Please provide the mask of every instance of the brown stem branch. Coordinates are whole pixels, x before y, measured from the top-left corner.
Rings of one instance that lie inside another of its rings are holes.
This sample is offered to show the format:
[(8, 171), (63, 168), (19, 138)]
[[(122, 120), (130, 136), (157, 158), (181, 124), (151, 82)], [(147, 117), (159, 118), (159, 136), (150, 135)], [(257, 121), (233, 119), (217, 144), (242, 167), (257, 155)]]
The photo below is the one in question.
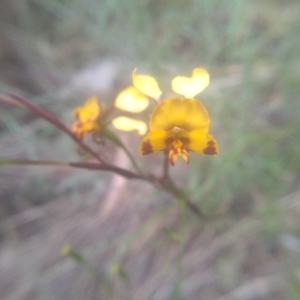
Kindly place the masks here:
[(183, 190), (179, 189), (174, 183), (172, 179), (169, 176), (166, 181), (162, 184), (165, 188), (167, 190), (177, 198), (175, 199), (182, 200), (183, 200), (190, 210), (196, 214), (199, 218), (199, 219), (203, 220), (207, 219), (206, 217), (197, 205), (192, 202)]
[(140, 175), (113, 165), (96, 163), (90, 162), (66, 162), (60, 161), (38, 160), (20, 160), (4, 159), (0, 159), (0, 166), (15, 165), (41, 166), (59, 166), (79, 168), (91, 170), (110, 171), (125, 177), (128, 179), (133, 179), (148, 180), (140, 176)]
[(178, 200), (183, 200), (189, 208), (192, 211), (202, 220), (206, 219), (205, 215), (203, 213), (189, 198), (185, 193), (185, 192), (177, 187), (174, 182), (170, 176), (169, 171), (169, 162), (168, 155), (165, 154), (163, 165), (163, 174), (161, 182), (161, 186), (170, 193), (174, 195)]
[(146, 180), (146, 178), (142, 177), (138, 174), (135, 173), (116, 166), (108, 164), (100, 164), (88, 162), (69, 162), (68, 164), (73, 167), (78, 168), (82, 168), (92, 170), (97, 170), (114, 172), (115, 173), (125, 177), (128, 179), (135, 179)]
[[(105, 163), (104, 159), (97, 153), (75, 136), (72, 131), (53, 115), (37, 106), (26, 99), (18, 95), (12, 94), (8, 95), (13, 99), (17, 101), (25, 106), (35, 113), (49, 122), (58, 128), (65, 133), (70, 137), (84, 150), (90, 154), (100, 162)], [(2, 97), (2, 94), (0, 94), (0, 97)], [(8, 96), (3, 95), (6, 97)]]
[(150, 183), (157, 188), (160, 188), (168, 192), (176, 197), (176, 199), (184, 201), (190, 210), (196, 214), (201, 220), (207, 219), (202, 212), (189, 198), (183, 191), (177, 187), (169, 175), (169, 162), (167, 154), (165, 157), (163, 169), (163, 177), (159, 177), (151, 174), (138, 174), (118, 167), (107, 163), (104, 160), (101, 156), (75, 136), (72, 131), (53, 115), (44, 110), (22, 97), (17, 95), (11, 94), (9, 96), (0, 94), (0, 100), (3, 100), (14, 103), (16, 101), (26, 107), (58, 128), (70, 137), (84, 150), (90, 154), (99, 161), (99, 163), (85, 162), (69, 162), (47, 161), (14, 160), (2, 160), (0, 165), (11, 165), (15, 164), (22, 165), (30, 165), (67, 166), (92, 170), (110, 171), (130, 179), (137, 179), (149, 182)]

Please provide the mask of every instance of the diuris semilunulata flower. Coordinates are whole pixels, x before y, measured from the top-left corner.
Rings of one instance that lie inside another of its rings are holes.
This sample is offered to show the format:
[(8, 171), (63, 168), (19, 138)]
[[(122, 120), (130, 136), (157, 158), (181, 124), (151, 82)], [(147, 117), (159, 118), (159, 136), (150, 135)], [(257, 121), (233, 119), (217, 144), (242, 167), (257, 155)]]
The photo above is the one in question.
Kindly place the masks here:
[[(174, 165), (178, 158), (182, 157), (185, 161), (189, 162), (189, 151), (210, 155), (218, 155), (218, 146), (214, 137), (209, 134), (210, 120), (209, 114), (201, 102), (193, 97), (205, 89), (209, 83), (209, 76), (206, 70), (198, 68), (193, 70), (192, 78), (179, 76), (172, 79), (172, 87), (175, 92), (186, 98), (175, 98), (159, 101), (150, 118), (150, 131), (143, 139), (138, 150), (142, 156), (159, 151), (165, 151), (169, 158), (170, 164)], [(157, 100), (162, 94), (156, 81), (153, 77), (145, 75), (136, 75), (134, 70), (133, 77), (133, 83), (137, 89), (149, 96)]]

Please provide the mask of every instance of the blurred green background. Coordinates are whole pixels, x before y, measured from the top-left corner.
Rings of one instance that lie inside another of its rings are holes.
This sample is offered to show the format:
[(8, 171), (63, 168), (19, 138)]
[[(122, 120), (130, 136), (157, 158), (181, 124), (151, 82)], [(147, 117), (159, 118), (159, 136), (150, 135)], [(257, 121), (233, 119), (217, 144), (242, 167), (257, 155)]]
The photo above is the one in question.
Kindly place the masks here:
[[(136, 67), (142, 72), (156, 77), (167, 96), (171, 95), (170, 82), (177, 74), (188, 76), (194, 67), (205, 67), (211, 75), (211, 84), (199, 97), (209, 111), (212, 122), (211, 131), (218, 141), (220, 149), (219, 157), (191, 155), (191, 164), (187, 168), (182, 161), (171, 171), (177, 183), (188, 191), (191, 199), (209, 215), (226, 214), (227, 217), (203, 224), (168, 196), (138, 182), (118, 184), (117, 179), (108, 174), (90, 172), (23, 167), (2, 167), (0, 171), (1, 265), (0, 278), (6, 278), (0, 289), (1, 299), (247, 299), (300, 299), (300, 233), (299, 229), (300, 177), (300, 5), (299, 1), (268, 0), (262, 1), (230, 0), (193, 0), (185, 1), (133, 0), (129, 1), (103, 0), (13, 0), (0, 3), (0, 91), (18, 93), (54, 113), (70, 127), (72, 120), (71, 111), (87, 97), (97, 94), (103, 102), (112, 103), (120, 90), (130, 84), (132, 70)], [(0, 157), (65, 160), (78, 160), (74, 144), (60, 132), (24, 109), (0, 103)], [(64, 245), (72, 242), (103, 274), (103, 282), (99, 285), (84, 267), (60, 258), (59, 251)], [(111, 197), (123, 205), (113, 206), (108, 218), (102, 221), (90, 212)], [(136, 147), (130, 149), (145, 169), (157, 171), (161, 163), (161, 155), (144, 158), (138, 156)], [(29, 249), (45, 253), (33, 266), (23, 262), (31, 257)], [(18, 268), (32, 274), (28, 282), (14, 274)], [(90, 241), (83, 240), (79, 227), (94, 222), (84, 235), (90, 235)], [(128, 143), (138, 144), (139, 138), (134, 135), (123, 134)], [(38, 210), (38, 216), (23, 220), (24, 213)], [(42, 237), (52, 236), (50, 230), (53, 235), (46, 247)], [(60, 236), (61, 225), (71, 229)], [(67, 210), (68, 215), (52, 213)], [(20, 287), (16, 290), (6, 287), (11, 285)], [(119, 268), (127, 274), (122, 277)], [(124, 184), (128, 186), (124, 195)]]

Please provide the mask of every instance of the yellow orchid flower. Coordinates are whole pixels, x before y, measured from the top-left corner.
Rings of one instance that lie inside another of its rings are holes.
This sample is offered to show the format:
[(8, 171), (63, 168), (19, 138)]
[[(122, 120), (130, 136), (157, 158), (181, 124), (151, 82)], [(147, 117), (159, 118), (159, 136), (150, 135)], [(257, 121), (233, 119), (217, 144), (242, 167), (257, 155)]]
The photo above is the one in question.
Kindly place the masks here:
[(180, 156), (189, 163), (189, 156), (188, 151), (210, 155), (214, 155), (218, 154), (218, 148), (217, 143), (213, 136), (208, 134), (210, 122), (210, 119), (207, 111), (200, 101), (191, 98), (189, 99), (181, 98), (183, 99), (169, 99), (165, 100), (155, 108), (150, 120), (150, 132), (143, 139), (140, 145), (139, 151), (141, 155), (146, 155), (158, 151), (166, 150), (168, 154), (171, 165), (174, 165), (177, 160)]
[[(209, 83), (209, 75), (207, 71), (199, 68), (193, 70), (192, 78), (178, 76), (173, 79), (172, 84), (173, 90), (179, 94), (187, 98), (168, 99), (161, 102), (154, 110), (150, 119), (150, 131), (143, 139), (138, 150), (142, 156), (159, 151), (165, 151), (168, 155), (170, 164), (174, 165), (178, 158), (182, 157), (188, 164), (189, 160), (189, 151), (210, 155), (218, 155), (218, 146), (214, 137), (209, 135), (210, 119), (207, 111), (201, 102), (192, 98), (205, 89)], [(156, 81), (153, 77), (143, 75), (141, 80), (134, 70), (133, 77), (133, 82), (137, 89), (151, 97), (156, 98), (160, 90)], [(147, 89), (147, 80), (151, 78), (149, 86)]]
[(72, 128), (72, 132), (80, 139), (81, 139), (87, 134), (93, 132), (93, 133), (102, 131), (101, 130), (101, 128), (99, 124), (100, 110), (100, 106), (98, 100), (96, 96), (93, 96), (86, 101), (83, 106), (79, 107), (76, 108), (73, 112), (74, 117), (78, 120), (73, 124)]

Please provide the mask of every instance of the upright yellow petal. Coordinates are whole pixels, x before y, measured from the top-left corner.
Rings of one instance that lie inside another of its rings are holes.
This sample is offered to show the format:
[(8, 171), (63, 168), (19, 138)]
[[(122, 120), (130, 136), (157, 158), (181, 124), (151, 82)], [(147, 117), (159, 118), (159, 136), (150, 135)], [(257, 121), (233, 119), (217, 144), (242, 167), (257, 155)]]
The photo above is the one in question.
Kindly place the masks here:
[(151, 117), (150, 122), (150, 127), (151, 131), (160, 130), (171, 131), (174, 127), (178, 127), (187, 131), (196, 130), (202, 130), (208, 132), (209, 127), (210, 123), (210, 119), (208, 113), (205, 108), (201, 102), (195, 99), (187, 99), (184, 98), (180, 99), (168, 99), (161, 102), (155, 109)]
[(148, 106), (149, 102), (148, 98), (133, 86), (130, 86), (121, 92), (117, 97), (115, 102), (115, 106), (120, 109), (126, 111), (130, 112), (137, 113), (144, 111)]
[(98, 100), (99, 99), (95, 96), (93, 96), (86, 101), (84, 105), (84, 108), (89, 112), (90, 120), (95, 120), (99, 117), (100, 113), (100, 106)]
[(88, 122), (91, 121), (96, 121), (100, 114), (100, 106), (98, 100), (96, 96), (94, 96), (90, 98), (86, 100), (86, 101), (82, 107), (79, 107), (74, 110), (74, 114), (77, 119), (82, 123)]
[(99, 124), (96, 122), (87, 122), (83, 124), (83, 126), (84, 132), (88, 133), (89, 132), (100, 132), (101, 128)]
[(187, 98), (192, 98), (194, 97), (205, 89), (209, 84), (210, 79), (209, 74), (205, 69), (199, 68), (195, 68), (192, 73), (192, 77), (187, 77), (179, 76), (175, 77), (172, 81), (172, 87), (173, 91)]
[(166, 132), (162, 130), (158, 130), (158, 131), (151, 132), (146, 135), (143, 139), (140, 145), (139, 150), (139, 151), (141, 155), (145, 155), (166, 149), (167, 147), (166, 143), (168, 135), (167, 132)]
[(137, 131), (139, 135), (144, 135), (147, 131), (147, 124), (146, 126), (145, 122), (136, 120), (128, 117), (122, 116), (121, 116), (112, 120), (112, 123), (115, 128), (119, 130), (126, 131)]
[(201, 153), (209, 155), (217, 155), (219, 151), (217, 142), (214, 137), (201, 130), (193, 130), (195, 131), (188, 132), (187, 135), (188, 141), (189, 139), (188, 146), (188, 150), (190, 150), (197, 153)]
[(88, 121), (89, 115), (88, 111), (85, 110), (84, 107), (76, 107), (78, 108), (74, 109), (73, 114), (77, 120), (81, 123), (84, 123)]
[(132, 74), (133, 84), (139, 91), (148, 96), (154, 99), (159, 99), (162, 93), (155, 78), (147, 75), (137, 75), (136, 73), (136, 69), (135, 69)]

